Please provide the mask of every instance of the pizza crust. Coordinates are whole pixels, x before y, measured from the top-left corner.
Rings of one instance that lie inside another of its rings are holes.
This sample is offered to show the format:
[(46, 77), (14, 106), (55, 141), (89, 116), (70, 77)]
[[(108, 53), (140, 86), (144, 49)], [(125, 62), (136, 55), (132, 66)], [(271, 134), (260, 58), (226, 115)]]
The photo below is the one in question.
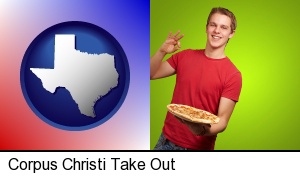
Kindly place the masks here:
[(180, 104), (168, 104), (167, 107), (168, 111), (177, 117), (181, 118), (181, 119), (196, 123), (215, 124), (219, 122), (220, 120), (220, 118), (213, 114), (207, 111), (206, 111), (189, 106)]

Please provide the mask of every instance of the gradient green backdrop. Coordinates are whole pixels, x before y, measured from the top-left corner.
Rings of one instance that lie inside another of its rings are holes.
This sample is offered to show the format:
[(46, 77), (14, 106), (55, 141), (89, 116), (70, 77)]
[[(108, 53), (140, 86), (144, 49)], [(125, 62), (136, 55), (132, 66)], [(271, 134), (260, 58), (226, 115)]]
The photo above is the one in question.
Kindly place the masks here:
[[(234, 0), (189, 0), (185, 1), (173, 0), (151, 0), (150, 37), (150, 54), (153, 55), (165, 39), (170, 31), (176, 32), (179, 28), (185, 36), (181, 41), (182, 46), (181, 50), (189, 48), (197, 49), (205, 47), (206, 39), (205, 28), (207, 17), (212, 7), (219, 6), (229, 8), (237, 17), (237, 29), (235, 35), (228, 44), (225, 50), (226, 54), (239, 69), (242, 73), (243, 79), (243, 85), (240, 100), (236, 106), (226, 130), (218, 135), (215, 150), (300, 150), (300, 115), (299, 108), (300, 52), (299, 45), (300, 33), (299, 2), (295, 0), (276, 1), (268, 0), (263, 1), (259, 0), (238, 1)], [(150, 95), (151, 139), (150, 143), (153, 150), (161, 131), (167, 110), (166, 105), (170, 103), (175, 83), (175, 76), (162, 79), (150, 81)]]

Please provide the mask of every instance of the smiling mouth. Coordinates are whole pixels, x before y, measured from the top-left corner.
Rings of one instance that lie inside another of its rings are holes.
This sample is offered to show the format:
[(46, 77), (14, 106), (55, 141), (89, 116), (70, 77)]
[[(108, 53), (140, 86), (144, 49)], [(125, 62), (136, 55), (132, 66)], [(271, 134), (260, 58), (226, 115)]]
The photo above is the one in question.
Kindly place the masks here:
[(221, 37), (214, 35), (212, 35), (212, 38), (217, 39), (221, 39)]

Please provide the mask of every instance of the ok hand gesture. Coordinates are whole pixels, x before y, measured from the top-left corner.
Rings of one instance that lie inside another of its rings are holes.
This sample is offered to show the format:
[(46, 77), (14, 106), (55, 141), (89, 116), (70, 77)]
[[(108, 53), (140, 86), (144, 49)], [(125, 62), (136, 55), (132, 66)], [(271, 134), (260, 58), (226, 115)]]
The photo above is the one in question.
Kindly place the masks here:
[(172, 32), (170, 32), (166, 40), (160, 48), (160, 51), (168, 54), (172, 53), (176, 51), (181, 48), (180, 42), (179, 40), (185, 36), (183, 34), (179, 35), (180, 33), (180, 31), (176, 31), (178, 32), (173, 35)]

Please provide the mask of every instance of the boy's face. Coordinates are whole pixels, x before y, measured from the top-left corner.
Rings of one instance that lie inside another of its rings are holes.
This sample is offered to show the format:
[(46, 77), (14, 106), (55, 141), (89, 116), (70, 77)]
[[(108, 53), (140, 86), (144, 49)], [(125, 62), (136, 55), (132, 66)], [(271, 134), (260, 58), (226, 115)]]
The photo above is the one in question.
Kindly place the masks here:
[(206, 28), (207, 38), (207, 44), (210, 45), (211, 48), (218, 48), (225, 47), (228, 40), (233, 37), (234, 33), (231, 28), (230, 26), (231, 24), (231, 19), (227, 16), (222, 14), (216, 13), (212, 15)]

